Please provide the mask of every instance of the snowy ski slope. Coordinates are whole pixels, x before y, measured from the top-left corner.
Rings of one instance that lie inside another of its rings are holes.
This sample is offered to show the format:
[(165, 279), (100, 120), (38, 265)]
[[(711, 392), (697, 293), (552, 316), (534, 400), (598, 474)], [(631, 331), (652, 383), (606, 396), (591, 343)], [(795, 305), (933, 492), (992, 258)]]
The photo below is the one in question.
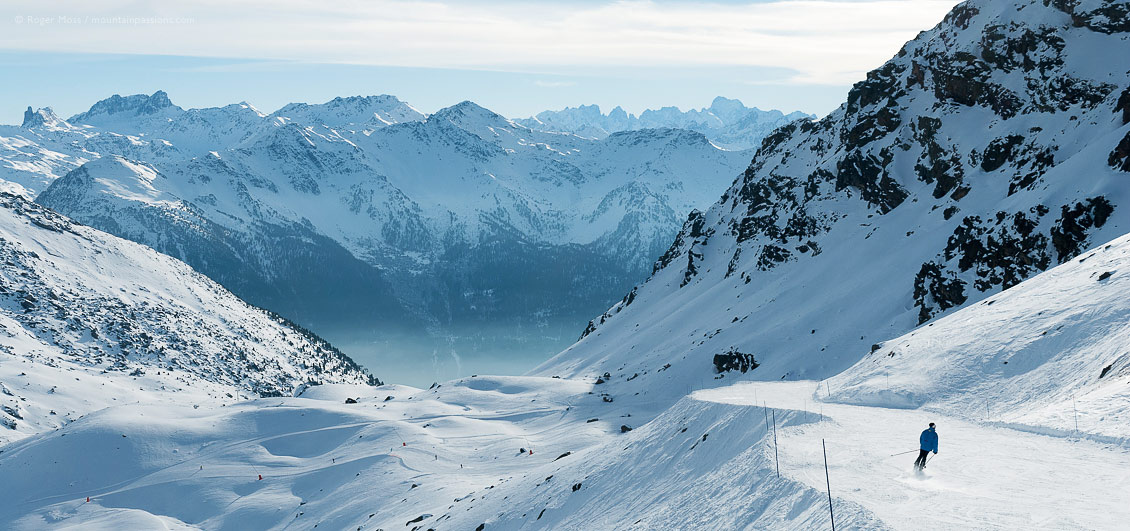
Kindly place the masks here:
[[(870, 358), (827, 382), (743, 382), (685, 394), (675, 385), (653, 390), (665, 399), (620, 392), (608, 382), (558, 377), (470, 377), (427, 388), (332, 385), (307, 387), (298, 398), (271, 398), (196, 409), (175, 405), (124, 405), (97, 412), (61, 428), (1, 448), (0, 471), (13, 479), (0, 485), (0, 526), (16, 529), (64, 528), (105, 529), (162, 527), (192, 529), (475, 529), (818, 529), (830, 526), (821, 440), (827, 440), (836, 524), (843, 529), (1118, 529), (1130, 516), (1130, 471), (1123, 466), (1130, 453), (1119, 416), (1129, 409), (1125, 364), (1109, 370), (1101, 383), (1082, 375), (1109, 359), (1109, 335), (1088, 332), (1123, 327), (1125, 301), (1104, 294), (1119, 277), (1097, 278), (1097, 272), (1130, 270), (1130, 237), (1119, 238), (989, 300), (940, 319), (894, 341), (903, 351), (878, 372)], [(967, 374), (984, 370), (981, 350), (1007, 356), (1017, 337), (1039, 336), (1047, 323), (1030, 317), (1035, 300), (1060, 317), (1058, 335), (1076, 339), (1071, 350), (1030, 357), (1025, 375), (984, 380), (1020, 394), (1033, 388), (1052, 398), (1077, 391), (1083, 416), (1078, 433), (1064, 428), (1054, 406), (1010, 409), (987, 417), (954, 406), (948, 397), (962, 395), (978, 408)], [(938, 422), (942, 450), (921, 476), (911, 472), (912, 452), (927, 422)], [(921, 405), (887, 397), (925, 371), (934, 376)], [(929, 339), (936, 330), (954, 338), (973, 331), (977, 340), (943, 349)], [(1078, 376), (1064, 371), (1064, 360), (1084, 371)], [(1015, 327), (998, 328), (1000, 318), (1016, 318)]]

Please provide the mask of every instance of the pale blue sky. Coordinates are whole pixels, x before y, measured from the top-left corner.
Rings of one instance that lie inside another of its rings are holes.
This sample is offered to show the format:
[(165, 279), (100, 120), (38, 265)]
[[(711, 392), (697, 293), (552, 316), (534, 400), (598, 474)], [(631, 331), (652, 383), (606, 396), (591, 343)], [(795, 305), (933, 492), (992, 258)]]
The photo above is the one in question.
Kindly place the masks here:
[(894, 54), (903, 42), (938, 22), (955, 0), (822, 0), (689, 2), (636, 0), (520, 2), (499, 0), (409, 2), (404, 0), (199, 0), (182, 2), (102, 0), (6, 0), (0, 8), (0, 123), (18, 123), (26, 106), (51, 106), (65, 118), (112, 94), (150, 93), (162, 88), (182, 107), (216, 106), (245, 100), (267, 113), (291, 101), (321, 102), (340, 95), (393, 94), (427, 113), (468, 98), (507, 116), (524, 117), (539, 111), (596, 102), (605, 110), (620, 104), (630, 112), (667, 105), (703, 108), (717, 95), (741, 99), (747, 105), (824, 114), (841, 102), (852, 82)]
[(595, 103), (606, 111), (619, 104), (631, 112), (668, 105), (684, 108), (708, 106), (715, 95), (739, 98), (748, 105), (820, 113), (831, 110), (843, 100), (848, 86), (824, 85), (789, 86), (752, 84), (747, 82), (785, 77), (789, 72), (755, 67), (686, 67), (668, 70), (652, 68), (618, 69), (599, 68), (577, 69), (578, 74), (542, 74), (498, 71), (279, 62), (163, 56), (144, 56), (0, 51), (0, 68), (8, 82), (0, 84), (0, 95), (5, 103), (0, 110), (0, 123), (19, 123), (25, 107), (52, 107), (64, 118), (85, 110), (93, 103), (112, 94), (150, 93), (165, 89), (175, 103), (183, 107), (218, 106), (245, 100), (267, 114), (292, 101), (323, 102), (340, 95), (393, 94), (426, 113), (469, 99), (509, 117), (526, 117), (542, 110)]

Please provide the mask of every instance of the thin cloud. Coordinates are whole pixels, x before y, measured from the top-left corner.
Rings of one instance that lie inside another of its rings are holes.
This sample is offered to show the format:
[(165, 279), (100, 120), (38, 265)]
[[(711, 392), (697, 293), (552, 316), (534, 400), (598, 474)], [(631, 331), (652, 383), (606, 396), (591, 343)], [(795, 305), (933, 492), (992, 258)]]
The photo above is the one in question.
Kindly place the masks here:
[(732, 4), (658, 2), (633, 0), (578, 5), (570, 2), (411, 2), (403, 0), (345, 0), (338, 2), (307, 0), (206, 0), (189, 3), (144, 0), (133, 2), (107, 1), (76, 2), (47, 7), (41, 1), (15, 0), (0, 6), (0, 47), (21, 50), (177, 55), (440, 68), (521, 70), (535, 64), (542, 72), (552, 72), (555, 67), (594, 66), (684, 67), (691, 66), (748, 66), (788, 68), (798, 72), (791, 82), (817, 84), (847, 84), (890, 57), (901, 44), (937, 22), (957, 1), (953, 0), (861, 0), (856, 2), (808, 0)]
[(553, 88), (572, 87), (578, 84), (574, 81), (556, 81), (536, 80), (532, 83), (536, 86), (546, 88)]

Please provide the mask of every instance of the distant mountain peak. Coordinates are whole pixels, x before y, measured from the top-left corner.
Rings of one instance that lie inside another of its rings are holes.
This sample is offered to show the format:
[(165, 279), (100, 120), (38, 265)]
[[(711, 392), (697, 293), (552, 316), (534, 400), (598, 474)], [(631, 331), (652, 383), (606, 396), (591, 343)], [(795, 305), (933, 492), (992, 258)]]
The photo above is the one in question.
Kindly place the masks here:
[(385, 94), (373, 96), (353, 96), (337, 97), (327, 102), (318, 104), (298, 103), (289, 103), (269, 116), (279, 117), (309, 125), (324, 125), (331, 128), (353, 127), (362, 129), (380, 127), (398, 123), (424, 120), (424, 115), (410, 105), (394, 96)]
[(63, 120), (59, 118), (50, 107), (41, 108), (35, 111), (30, 105), (24, 113), (24, 118), (21, 127), (25, 128), (29, 128), (46, 126), (51, 127), (66, 124)]
[(238, 103), (226, 105), (220, 109), (230, 111), (234, 111), (236, 112), (248, 110), (252, 111), (260, 117), (266, 117), (267, 115), (251, 104), (245, 101), (242, 101)]
[(445, 118), (451, 116), (465, 116), (472, 115), (505, 118), (468, 99), (454, 105), (441, 109), (432, 115)]
[(455, 105), (441, 109), (428, 117), (428, 121), (439, 120), (451, 122), (461, 127), (472, 128), (476, 125), (481, 125), (505, 127), (515, 125), (515, 122), (484, 107), (468, 99)]
[(96, 103), (86, 112), (71, 117), (68, 121), (80, 123), (95, 117), (113, 115), (144, 116), (153, 115), (167, 109), (177, 111), (184, 110), (173, 104), (164, 90), (158, 90), (151, 95), (138, 94), (123, 96), (117, 94)]
[(712, 102), (708, 110), (713, 114), (725, 122), (735, 122), (740, 120), (752, 113), (758, 113), (761, 111), (755, 107), (751, 108), (745, 106), (740, 100), (727, 98), (718, 95)]
[(744, 107), (744, 104), (740, 100), (732, 98), (728, 98), (723, 96), (716, 96), (712, 101), (710, 107), (715, 108), (721, 106), (733, 106), (735, 105)]
[(656, 109), (647, 109), (637, 116), (618, 106), (604, 115), (596, 104), (567, 107), (559, 111), (543, 111), (534, 117), (516, 121), (521, 124), (532, 129), (556, 132), (565, 132), (584, 137), (601, 139), (618, 132), (631, 130), (665, 128), (687, 129), (700, 132), (717, 145), (729, 149), (748, 149), (758, 146), (761, 140), (773, 130), (793, 120), (811, 116), (800, 112), (763, 111), (755, 107), (746, 107), (740, 100), (717, 96), (707, 108), (683, 110), (676, 106), (667, 106)]

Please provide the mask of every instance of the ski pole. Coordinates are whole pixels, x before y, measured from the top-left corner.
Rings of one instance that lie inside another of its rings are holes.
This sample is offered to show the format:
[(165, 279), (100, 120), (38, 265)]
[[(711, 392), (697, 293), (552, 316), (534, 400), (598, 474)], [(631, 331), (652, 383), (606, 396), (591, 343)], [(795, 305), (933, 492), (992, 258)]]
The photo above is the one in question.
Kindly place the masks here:
[(932, 455), (927, 457), (927, 459), (924, 464), (923, 466), (933, 459), (937, 455), (936, 453)]
[(904, 455), (910, 453), (912, 453), (919, 450), (912, 450), (910, 451), (893, 454), (891, 454), (891, 457), (900, 455)]

